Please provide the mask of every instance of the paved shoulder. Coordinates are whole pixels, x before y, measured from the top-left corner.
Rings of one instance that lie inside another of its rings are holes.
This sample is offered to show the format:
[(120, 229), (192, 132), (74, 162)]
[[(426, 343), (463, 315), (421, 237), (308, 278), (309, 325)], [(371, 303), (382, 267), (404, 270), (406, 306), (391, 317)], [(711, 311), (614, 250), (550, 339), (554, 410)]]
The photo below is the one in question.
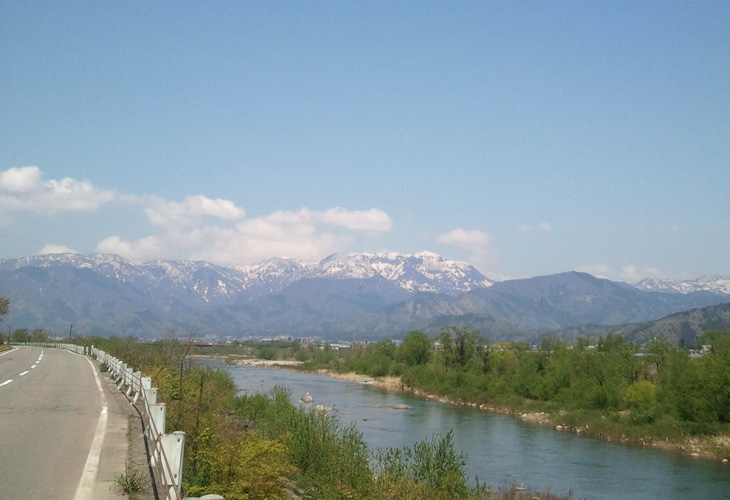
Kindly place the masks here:
[(140, 414), (127, 397), (120, 391), (107, 373), (100, 373), (100, 377), (107, 399), (110, 417), (107, 432), (107, 439), (102, 451), (95, 499), (128, 498), (120, 494), (114, 482), (114, 478), (121, 474), (137, 474), (142, 477), (143, 489), (136, 494), (137, 500), (154, 500), (155, 496), (144, 438)]

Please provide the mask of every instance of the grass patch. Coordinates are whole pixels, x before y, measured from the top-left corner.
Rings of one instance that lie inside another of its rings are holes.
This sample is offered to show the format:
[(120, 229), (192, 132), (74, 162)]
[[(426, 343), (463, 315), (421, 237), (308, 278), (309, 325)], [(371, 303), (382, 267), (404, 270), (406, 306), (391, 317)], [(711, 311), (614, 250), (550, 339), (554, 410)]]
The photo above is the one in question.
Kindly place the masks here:
[(119, 492), (127, 496), (132, 500), (135, 500), (145, 487), (150, 480), (149, 476), (127, 462), (125, 464), (125, 471), (119, 474), (115, 474), (113, 481)]

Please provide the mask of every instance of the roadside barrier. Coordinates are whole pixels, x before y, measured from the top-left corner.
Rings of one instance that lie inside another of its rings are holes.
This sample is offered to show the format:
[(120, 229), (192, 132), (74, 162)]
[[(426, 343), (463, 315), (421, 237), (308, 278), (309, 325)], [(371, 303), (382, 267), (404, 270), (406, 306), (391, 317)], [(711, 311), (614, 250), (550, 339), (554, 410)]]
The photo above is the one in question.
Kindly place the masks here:
[[(13, 343), (13, 345), (60, 348), (72, 351), (82, 355), (93, 355), (101, 363), (105, 364), (111, 377), (117, 384), (118, 389), (123, 390), (133, 405), (141, 404), (140, 408), (150, 455), (150, 462), (155, 478), (155, 484), (160, 485), (158, 493), (163, 500), (183, 500), (182, 481), (185, 435), (181, 430), (166, 434), (166, 403), (157, 401), (158, 389), (151, 387), (151, 377), (141, 377), (141, 371), (135, 371), (122, 361), (97, 348), (71, 344), (49, 343)], [(215, 495), (205, 495), (211, 499), (222, 499), (222, 497)]]
[(135, 371), (125, 363), (103, 351), (92, 346), (91, 353), (101, 363), (106, 364), (110, 375), (117, 384), (118, 389), (125, 391), (126, 396), (132, 398), (132, 404), (136, 405), (141, 399), (142, 409), (142, 415), (145, 431), (145, 436), (149, 445), (151, 466), (155, 474), (156, 483), (160, 485), (165, 499), (176, 500), (182, 500), (182, 481), (185, 435), (183, 431), (175, 431), (170, 434), (165, 434), (166, 426), (166, 403), (157, 401), (158, 389), (151, 387), (151, 377), (141, 377), (141, 371)]

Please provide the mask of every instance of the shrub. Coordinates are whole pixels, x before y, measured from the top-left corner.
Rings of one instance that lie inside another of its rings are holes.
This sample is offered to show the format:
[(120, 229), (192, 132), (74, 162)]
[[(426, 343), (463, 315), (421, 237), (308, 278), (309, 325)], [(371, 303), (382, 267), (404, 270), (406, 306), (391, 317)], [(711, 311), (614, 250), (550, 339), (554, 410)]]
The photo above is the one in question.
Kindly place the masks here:
[(467, 482), (464, 454), (456, 452), (453, 446), (453, 431), (449, 431), (443, 438), (435, 434), (431, 439), (417, 443), (411, 448), (381, 450), (375, 455), (376, 488), (386, 498), (395, 498), (414, 499), (418, 498), (453, 499), (469, 498), (472, 492)]
[(193, 495), (198, 495), (213, 491), (229, 500), (243, 500), (253, 498), (264, 500), (275, 500), (283, 497), (286, 487), (286, 478), (294, 474), (295, 468), (287, 461), (288, 449), (282, 442), (263, 439), (252, 432), (229, 440), (224, 439), (203, 448), (198, 457), (199, 484), (187, 483), (186, 492)]

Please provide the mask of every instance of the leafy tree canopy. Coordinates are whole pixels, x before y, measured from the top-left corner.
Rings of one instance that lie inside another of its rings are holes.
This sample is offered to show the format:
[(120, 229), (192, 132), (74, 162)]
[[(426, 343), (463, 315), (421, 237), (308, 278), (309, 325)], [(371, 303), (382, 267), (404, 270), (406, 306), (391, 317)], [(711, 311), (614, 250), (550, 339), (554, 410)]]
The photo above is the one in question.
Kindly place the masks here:
[(398, 351), (399, 359), (408, 365), (413, 366), (427, 364), (431, 357), (431, 340), (425, 333), (418, 331), (411, 331), (405, 338)]
[(0, 297), (0, 322), (2, 322), (2, 317), (8, 313), (9, 311), (9, 299), (8, 299), (4, 297)]

